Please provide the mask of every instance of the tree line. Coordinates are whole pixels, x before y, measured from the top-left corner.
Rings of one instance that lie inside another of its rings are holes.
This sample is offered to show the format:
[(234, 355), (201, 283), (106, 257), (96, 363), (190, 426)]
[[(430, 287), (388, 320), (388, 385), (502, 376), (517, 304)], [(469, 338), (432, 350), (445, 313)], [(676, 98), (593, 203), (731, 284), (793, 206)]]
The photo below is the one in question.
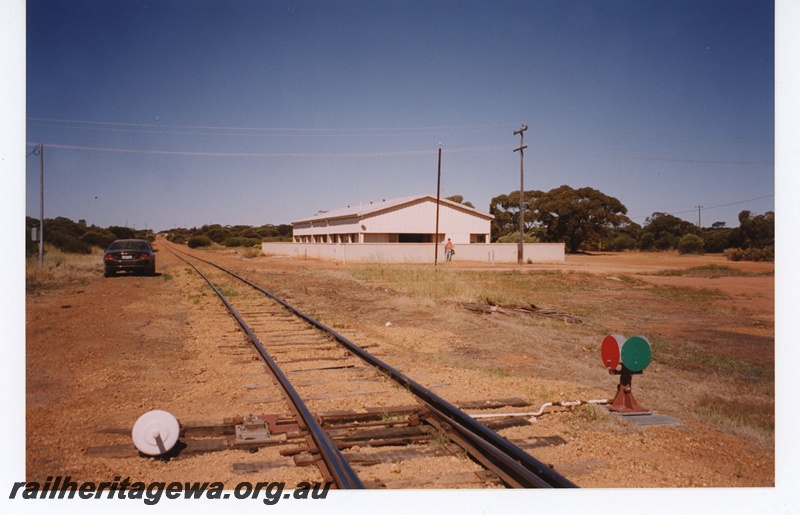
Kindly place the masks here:
[[(44, 219), (44, 242), (66, 253), (90, 254), (93, 247), (104, 249), (114, 240), (135, 238), (154, 241), (155, 233), (149, 229), (140, 230), (119, 226), (99, 227), (95, 225), (87, 225), (85, 220), (74, 221), (63, 216), (52, 219)], [(217, 244), (228, 247), (246, 247), (259, 245), (263, 241), (291, 241), (292, 227), (287, 224), (277, 225), (266, 225), (258, 227), (241, 225), (233, 226), (223, 226), (215, 224), (189, 228), (178, 228), (162, 232), (170, 241), (195, 247)], [(26, 216), (26, 256), (35, 255), (38, 251), (38, 243), (31, 239), (32, 229), (39, 226), (39, 220)]]
[(216, 244), (228, 247), (251, 247), (259, 245), (263, 242), (278, 242), (283, 241), (287, 242), (292, 240), (292, 226), (288, 224), (283, 224), (276, 226), (269, 224), (257, 227), (243, 225), (229, 226), (222, 226), (218, 224), (214, 224), (190, 229), (176, 229), (165, 231), (165, 235), (168, 240), (177, 244), (187, 244), (190, 248), (205, 247)]
[[(627, 208), (617, 199), (589, 187), (575, 189), (564, 185), (546, 192), (536, 190), (524, 191), (524, 238), (526, 242), (563, 242), (568, 253), (595, 251), (653, 251), (676, 250), (682, 253), (725, 253), (730, 260), (774, 260), (774, 212), (753, 215), (749, 210), (739, 212), (739, 227), (729, 228), (722, 222), (715, 222), (710, 227), (702, 228), (667, 213), (655, 212), (641, 226), (627, 218)], [(287, 224), (254, 227), (245, 225), (227, 226), (213, 224), (190, 228), (177, 228), (163, 232), (167, 240), (193, 248), (214, 245), (229, 247), (253, 247), (265, 241), (292, 241), (292, 226)], [(93, 247), (106, 248), (114, 239), (137, 238), (152, 240), (156, 237), (152, 230), (138, 230), (117, 226), (103, 228), (62, 217), (45, 220), (44, 241), (65, 252), (90, 253)], [(492, 198), (488, 211), (494, 216), (492, 223), (492, 242), (519, 242), (519, 190)], [(26, 255), (38, 253), (38, 244), (27, 237)], [(40, 223), (37, 219), (26, 217), (26, 234)], [(472, 207), (461, 195), (454, 195), (447, 199)]]
[[(733, 228), (726, 227), (724, 222), (716, 222), (705, 229), (667, 213), (655, 212), (641, 226), (627, 217), (627, 208), (617, 199), (590, 187), (576, 189), (564, 185), (546, 192), (535, 190), (525, 191), (523, 202), (524, 239), (528, 242), (563, 242), (569, 254), (587, 251), (624, 251), (628, 250), (651, 251), (676, 250), (682, 253), (725, 253), (731, 260), (774, 260), (774, 212), (756, 215), (744, 210), (739, 213), (739, 227)], [(507, 194), (500, 195), (491, 199), (489, 213), (495, 216), (492, 222), (492, 242), (519, 242), (520, 195), (518, 190)]]

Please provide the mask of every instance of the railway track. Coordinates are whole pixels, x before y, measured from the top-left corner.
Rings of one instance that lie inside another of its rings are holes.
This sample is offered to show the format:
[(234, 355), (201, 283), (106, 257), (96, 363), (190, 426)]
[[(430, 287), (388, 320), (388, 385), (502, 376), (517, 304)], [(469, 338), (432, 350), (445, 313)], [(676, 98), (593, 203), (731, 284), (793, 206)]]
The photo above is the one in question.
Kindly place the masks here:
[[(576, 487), (573, 483), (469, 415), (460, 408), (503, 406), (504, 400), (495, 401), (492, 405), (458, 407), (440, 397), (339, 333), (236, 272), (169, 244), (163, 247), (191, 267), (213, 290), (236, 320), (270, 375), (291, 416), (264, 414), (237, 421), (250, 435), (249, 446), (269, 445), (276, 430), (288, 435), (280, 454), (293, 457), (295, 464), (317, 466), (323, 478), (344, 489), (377, 488), (387, 486), (363, 481), (361, 476), (368, 466), (391, 463), (393, 470), (426, 460), (446, 460), (450, 475), (460, 486), (526, 488), (549, 487)], [(425, 475), (413, 475), (398, 483), (407, 488), (430, 486)], [(255, 471), (270, 464), (241, 464), (245, 471)], [(248, 446), (248, 434), (243, 443)]]

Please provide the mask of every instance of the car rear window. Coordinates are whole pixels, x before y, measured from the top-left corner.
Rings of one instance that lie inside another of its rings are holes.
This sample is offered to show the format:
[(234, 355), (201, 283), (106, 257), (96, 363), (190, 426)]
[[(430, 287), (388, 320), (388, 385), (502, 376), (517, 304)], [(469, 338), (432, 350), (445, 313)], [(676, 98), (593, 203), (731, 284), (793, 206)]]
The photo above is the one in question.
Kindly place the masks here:
[(130, 250), (145, 251), (150, 249), (149, 244), (144, 241), (137, 241), (116, 241), (111, 244), (108, 249), (109, 251), (118, 250)]

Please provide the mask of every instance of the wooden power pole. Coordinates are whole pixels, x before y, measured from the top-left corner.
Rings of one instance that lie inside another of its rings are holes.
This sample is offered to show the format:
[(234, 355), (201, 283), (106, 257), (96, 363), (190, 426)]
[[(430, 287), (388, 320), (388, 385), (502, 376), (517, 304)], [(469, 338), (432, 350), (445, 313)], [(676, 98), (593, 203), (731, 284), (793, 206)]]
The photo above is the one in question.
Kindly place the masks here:
[(520, 135), (520, 147), (514, 150), (514, 152), (520, 151), (520, 186), (519, 225), (518, 263), (522, 264), (524, 257), (524, 158), (523, 160), (524, 150), (527, 146), (523, 144), (524, 140), (523, 132), (527, 130), (528, 124), (521, 124), (521, 129), (514, 131), (514, 135)]
[(43, 268), (43, 256), (44, 234), (44, 187), (43, 164), (43, 144), (39, 144), (40, 184), (40, 219), (38, 235), (39, 241), (39, 269)]
[(439, 214), (441, 179), (441, 170), (442, 148), (440, 141), (438, 152), (438, 161), (437, 184), (437, 194), (436, 215), (435, 232), (434, 236), (435, 254), (435, 266), (438, 266), (438, 245), (439, 223)]

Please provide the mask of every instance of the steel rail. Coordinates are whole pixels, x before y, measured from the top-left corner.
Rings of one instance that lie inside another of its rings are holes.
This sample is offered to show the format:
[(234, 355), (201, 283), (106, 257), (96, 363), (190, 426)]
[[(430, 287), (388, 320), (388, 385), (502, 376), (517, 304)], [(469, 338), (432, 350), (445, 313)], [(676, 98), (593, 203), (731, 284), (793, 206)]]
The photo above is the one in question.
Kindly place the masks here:
[(527, 488), (553, 487), (558, 488), (576, 488), (575, 484), (517, 446), (474, 419), (466, 413), (376, 357), (334, 330), (276, 296), (267, 290), (232, 271), (212, 262), (196, 256), (191, 256), (231, 275), (264, 294), (318, 329), (329, 334), (339, 343), (362, 360), (380, 370), (420, 399), (458, 433), (470, 441), (476, 450), (481, 449), (485, 459), (501, 470), (503, 476), (515, 479), (511, 485)]
[[(349, 463), (338, 448), (336, 444), (320, 425), (303, 401), (291, 383), (266, 350), (250, 328), (224, 295), (208, 277), (193, 264), (176, 254), (173, 250), (169, 249), (172, 253), (192, 267), (211, 287), (237, 321), (268, 367), (308, 430), (318, 449), (321, 457), (325, 463), (337, 487), (343, 489), (364, 489), (365, 486)], [(191, 256), (214, 266), (218, 266), (195, 256)]]

